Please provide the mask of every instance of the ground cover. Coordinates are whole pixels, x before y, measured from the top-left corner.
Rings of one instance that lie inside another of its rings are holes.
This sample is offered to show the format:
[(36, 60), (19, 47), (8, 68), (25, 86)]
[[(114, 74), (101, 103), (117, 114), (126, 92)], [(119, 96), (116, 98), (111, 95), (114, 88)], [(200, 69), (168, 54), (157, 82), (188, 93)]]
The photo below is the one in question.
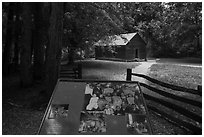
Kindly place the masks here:
[(202, 85), (202, 68), (200, 67), (189, 67), (176, 65), (170, 64), (163, 64), (157, 63), (159, 64), (154, 64), (151, 66), (149, 75), (152, 77), (162, 81), (164, 81), (168, 83), (189, 88), (197, 89), (197, 85)]
[(41, 121), (45, 111), (45, 106), (44, 108), (40, 108), (41, 104), (41, 101), (39, 105), (39, 106), (35, 108), (31, 107), (31, 103), (38, 101), (40, 101), (37, 99), (39, 99), (36, 93), (37, 92), (41, 90), (41, 87), (37, 87), (35, 86), (28, 88), (20, 88), (20, 80), (18, 75), (14, 73), (14, 75), (7, 77), (3, 77), (2, 80), (2, 134), (5, 135), (30, 135), (37, 134)]
[(44, 113), (45, 112), (41, 110), (41, 111), (26, 108), (22, 108), (11, 106), (5, 106), (5, 103), (3, 107), (2, 118), (2, 134), (5, 135), (32, 135), (37, 134), (39, 127)]

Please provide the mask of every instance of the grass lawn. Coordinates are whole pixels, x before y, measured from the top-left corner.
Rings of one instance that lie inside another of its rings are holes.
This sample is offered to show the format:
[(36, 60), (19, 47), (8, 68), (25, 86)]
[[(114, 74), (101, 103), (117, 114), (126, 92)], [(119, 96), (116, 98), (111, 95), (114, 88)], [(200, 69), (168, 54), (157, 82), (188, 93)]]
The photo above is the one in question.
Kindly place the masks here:
[(181, 86), (188, 88), (190, 88), (197, 89), (197, 85), (202, 85), (202, 68), (200, 67), (189, 67), (176, 65), (168, 64), (153, 64), (150, 69), (150, 71), (149, 75), (154, 78), (162, 81), (165, 82), (176, 85)]

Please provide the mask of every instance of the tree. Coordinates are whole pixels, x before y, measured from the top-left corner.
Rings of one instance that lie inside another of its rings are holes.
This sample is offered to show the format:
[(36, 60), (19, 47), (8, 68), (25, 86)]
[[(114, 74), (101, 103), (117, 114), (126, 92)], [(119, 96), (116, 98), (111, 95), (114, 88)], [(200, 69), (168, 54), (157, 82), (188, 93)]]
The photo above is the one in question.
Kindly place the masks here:
[(121, 20), (124, 24), (123, 28), (129, 32), (132, 31), (138, 31), (143, 34), (146, 40), (147, 38), (148, 43), (152, 43), (151, 46), (153, 50), (153, 54), (160, 57), (165, 56), (170, 56), (174, 57), (182, 49), (186, 49), (186, 51), (183, 50), (182, 52), (187, 52), (186, 43), (190, 49), (194, 49), (194, 53), (196, 53), (196, 49), (194, 47), (198, 46), (197, 50), (198, 52), (200, 47), (199, 43), (199, 39), (201, 30), (201, 24), (202, 20), (201, 16), (202, 4), (193, 2), (167, 3), (160, 3), (154, 2), (148, 3), (118, 3), (118, 8), (122, 16)]
[(21, 82), (21, 86), (26, 87), (31, 85), (32, 83), (31, 63), (31, 58), (30, 58), (32, 53), (31, 53), (32, 35), (32, 4), (30, 3), (23, 3), (23, 11), (22, 15), (23, 21), (23, 30), (21, 46), (20, 63), (20, 70)]
[[(193, 54), (197, 54), (195, 53), (200, 52), (201, 46), (199, 41), (200, 41), (199, 37), (200, 38), (202, 30), (202, 12), (201, 14), (202, 8), (202, 4), (199, 2), (190, 2), (186, 3), (168, 3), (168, 4), (174, 11), (176, 13), (180, 16), (179, 17), (177, 20), (177, 27), (173, 33), (171, 34), (175, 37), (176, 41), (179, 45), (177, 45), (178, 50), (185, 49), (185, 52), (193, 52)], [(188, 48), (190, 49), (192, 50), (188, 50)], [(188, 45), (190, 46), (185, 46)]]
[(45, 42), (44, 35), (46, 35), (45, 30), (45, 25), (46, 25), (44, 20), (43, 11), (44, 4), (42, 3), (34, 3), (34, 10), (33, 8), (34, 14), (34, 23), (35, 28), (33, 30), (33, 39), (34, 57), (33, 72), (33, 76), (35, 80), (42, 80), (43, 76), (44, 59), (44, 55), (45, 51), (44, 50), (44, 46)]
[(21, 34), (21, 30), (22, 26), (21, 22), (22, 22), (20, 19), (21, 4), (20, 3), (16, 3), (15, 10), (16, 17), (15, 18), (15, 25), (14, 40), (14, 56), (13, 58), (14, 68), (16, 72), (19, 65), (19, 61), (20, 59), (19, 60), (20, 55), (19, 57), (20, 48), (19, 41)]
[(48, 95), (50, 95), (55, 86), (58, 76), (60, 64), (61, 52), (62, 43), (63, 29), (63, 3), (51, 3), (51, 13), (50, 20), (49, 33), (48, 31), (49, 37), (49, 43), (46, 48), (46, 75), (45, 79), (47, 90)]
[(12, 41), (13, 35), (12, 37), (13, 32), (14, 18), (14, 3), (9, 3), (8, 8), (8, 15), (7, 22), (6, 37), (5, 44), (3, 52), (3, 75), (8, 75), (9, 71), (9, 66), (11, 58), (11, 53)]
[(68, 47), (70, 52), (69, 57), (70, 62), (73, 62), (73, 54), (75, 49), (86, 50), (84, 51), (93, 49), (93, 43), (97, 41), (103, 37), (108, 35), (121, 33), (122, 31), (120, 27), (120, 22), (115, 15), (114, 8), (114, 4), (102, 3), (68, 3), (66, 4), (65, 15), (65, 22), (64, 20), (65, 28), (65, 39), (67, 39), (67, 41), (65, 47)]

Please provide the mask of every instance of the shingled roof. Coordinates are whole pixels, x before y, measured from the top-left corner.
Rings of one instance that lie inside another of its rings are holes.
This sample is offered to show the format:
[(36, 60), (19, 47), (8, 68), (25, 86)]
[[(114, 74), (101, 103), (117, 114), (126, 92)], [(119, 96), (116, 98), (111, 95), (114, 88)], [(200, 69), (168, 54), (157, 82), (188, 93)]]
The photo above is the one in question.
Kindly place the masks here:
[(138, 33), (126, 33), (128, 34), (124, 34), (109, 36), (101, 40), (100, 40), (93, 45), (97, 46), (111, 46), (116, 45), (114, 46), (119, 45), (125, 45)]

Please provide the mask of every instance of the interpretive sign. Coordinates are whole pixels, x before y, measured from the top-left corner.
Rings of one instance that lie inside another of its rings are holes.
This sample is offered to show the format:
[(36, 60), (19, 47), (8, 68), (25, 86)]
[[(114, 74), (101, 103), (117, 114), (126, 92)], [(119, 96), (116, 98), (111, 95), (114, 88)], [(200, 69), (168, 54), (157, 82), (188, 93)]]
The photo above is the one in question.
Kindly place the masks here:
[(58, 82), (49, 104), (41, 125), (39, 132), (39, 134), (105, 134), (119, 134), (123, 135), (140, 134), (152, 134), (148, 116), (148, 112), (145, 103), (141, 90), (137, 82), (117, 81), (95, 81), (85, 80), (87, 81), (77, 80), (73, 81), (69, 80), (62, 80)]

